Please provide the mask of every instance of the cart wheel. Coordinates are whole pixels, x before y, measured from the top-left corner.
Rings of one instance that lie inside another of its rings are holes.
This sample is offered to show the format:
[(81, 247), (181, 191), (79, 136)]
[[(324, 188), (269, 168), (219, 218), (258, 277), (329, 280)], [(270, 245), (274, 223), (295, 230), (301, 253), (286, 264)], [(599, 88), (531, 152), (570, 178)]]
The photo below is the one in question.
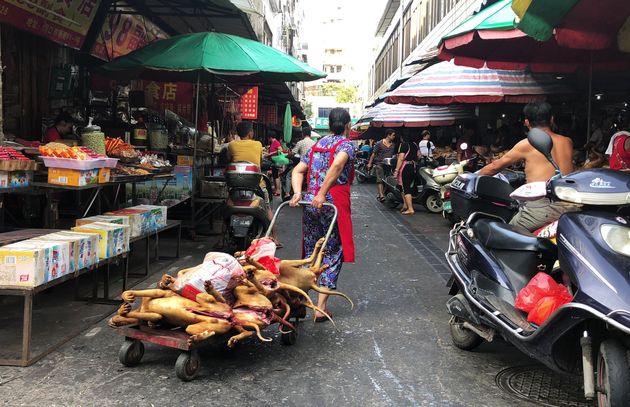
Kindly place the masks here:
[(281, 336), (281, 343), (286, 346), (290, 346), (295, 344), (297, 342), (298, 332), (298, 320), (296, 319), (293, 323), (296, 329), (290, 331), (286, 333), (282, 333)]
[(196, 351), (192, 351), (190, 352), (184, 352), (180, 353), (175, 365), (175, 371), (178, 378), (183, 381), (190, 381), (196, 378), (200, 370), (201, 366), (200, 359)]
[(121, 347), (119, 351), (119, 360), (124, 366), (131, 367), (135, 366), (139, 364), (144, 354), (144, 346), (142, 342), (134, 339), (126, 338)]

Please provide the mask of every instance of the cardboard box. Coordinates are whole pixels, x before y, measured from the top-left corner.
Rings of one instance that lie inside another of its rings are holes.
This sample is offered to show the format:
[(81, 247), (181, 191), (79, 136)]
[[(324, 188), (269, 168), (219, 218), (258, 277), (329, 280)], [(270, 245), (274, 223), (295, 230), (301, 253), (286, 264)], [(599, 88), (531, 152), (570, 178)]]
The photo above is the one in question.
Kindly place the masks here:
[(0, 171), (0, 188), (11, 188), (28, 187), (32, 181), (33, 175), (33, 171)]
[(52, 184), (72, 186), (83, 186), (91, 184), (98, 184), (98, 178), (99, 169), (81, 170), (76, 170), (60, 168), (48, 168), (48, 183)]
[(69, 243), (69, 272), (71, 273), (92, 266), (98, 262), (98, 255), (97, 251), (99, 238), (98, 234), (79, 233), (66, 231), (62, 231), (38, 237), (31, 240), (56, 241)]
[(100, 168), (98, 174), (98, 183), (106, 183), (110, 182), (111, 176), (111, 168)]
[(85, 218), (77, 219), (74, 226), (80, 226), (91, 223), (98, 222), (105, 222), (118, 224), (125, 225), (129, 225), (129, 217), (121, 215), (117, 216), (113, 215), (96, 215), (98, 216), (93, 216)]
[(129, 208), (107, 213), (105, 215), (112, 216), (126, 216), (128, 219), (128, 224), (131, 228), (130, 231), (131, 237), (137, 237), (143, 235), (147, 229), (146, 229), (150, 222), (151, 213), (145, 209), (140, 209)]
[(64, 275), (69, 273), (69, 243), (39, 240), (27, 240), (20, 242), (0, 247), (0, 285), (11, 286), (34, 287), (45, 284)]
[(102, 260), (116, 256), (129, 251), (129, 243), (130, 235), (129, 226), (102, 222), (96, 222), (72, 228), (72, 231), (84, 233), (94, 233), (99, 235), (98, 250), (98, 258)]
[(167, 206), (145, 205), (139, 205), (128, 209), (134, 209), (145, 210), (149, 212), (148, 224), (143, 225), (143, 233), (152, 232), (166, 226), (167, 222), (167, 212), (168, 208)]
[(193, 166), (193, 156), (179, 155), (177, 157), (177, 165), (186, 166)]

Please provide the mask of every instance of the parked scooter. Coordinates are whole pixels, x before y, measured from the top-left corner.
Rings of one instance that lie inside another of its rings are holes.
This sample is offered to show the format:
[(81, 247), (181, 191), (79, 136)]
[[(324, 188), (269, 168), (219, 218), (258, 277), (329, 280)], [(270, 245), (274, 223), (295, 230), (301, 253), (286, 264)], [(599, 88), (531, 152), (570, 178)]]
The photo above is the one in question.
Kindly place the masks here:
[(295, 167), (300, 161), (300, 155), (291, 155), (289, 158), (290, 164), (285, 166), (281, 174), (280, 173), (283, 202), (289, 199), (293, 196), (292, 177), (292, 172)]
[(249, 162), (234, 162), (227, 165), (225, 173), (229, 196), (226, 206), (225, 215), (227, 239), (238, 250), (245, 250), (250, 245), (252, 240), (263, 237), (269, 225), (268, 208), (263, 191), (260, 184), (262, 178), (265, 182), (267, 191), (271, 191), (271, 183), (268, 177), (262, 173), (258, 166)]
[[(440, 198), (440, 186), (434, 179), (432, 175), (433, 168), (437, 167), (437, 162), (432, 161), (429, 166), (417, 166), (416, 177), (416, 188), (413, 194), (413, 203), (423, 205), (430, 213), (440, 213), (442, 210), (442, 202)], [(403, 201), (403, 196), (396, 177), (392, 174), (396, 166), (396, 157), (385, 159), (383, 163), (389, 170), (389, 175), (384, 179), (385, 204), (392, 209), (396, 209)]]
[(376, 181), (376, 175), (372, 171), (368, 170), (369, 154), (365, 151), (357, 151), (355, 158), (355, 176), (358, 183), (370, 183)]
[[(453, 276), (447, 308), (450, 315), (450, 329), (453, 342), (459, 349), (470, 350), (499, 334), (523, 352), (559, 372), (583, 375), (585, 396), (589, 399), (597, 398), (599, 407), (630, 406), (630, 372), (627, 355), (630, 350), (630, 231), (628, 217), (614, 211), (630, 203), (630, 174), (611, 170), (589, 170), (558, 177), (547, 183), (542, 183), (542, 194), (530, 194), (530, 198), (543, 197), (583, 205), (582, 211), (564, 214), (558, 222), (557, 235), (558, 245), (508, 224), (501, 218), (490, 213), (476, 212), (452, 229), (446, 258)], [(565, 284), (573, 297), (572, 301), (559, 308), (540, 326), (529, 323), (523, 313), (514, 307), (516, 295), (540, 271), (549, 273), (558, 283)], [(530, 143), (559, 170), (551, 155), (553, 142), (546, 133), (534, 128), (528, 136)], [(553, 268), (557, 258), (560, 267)]]

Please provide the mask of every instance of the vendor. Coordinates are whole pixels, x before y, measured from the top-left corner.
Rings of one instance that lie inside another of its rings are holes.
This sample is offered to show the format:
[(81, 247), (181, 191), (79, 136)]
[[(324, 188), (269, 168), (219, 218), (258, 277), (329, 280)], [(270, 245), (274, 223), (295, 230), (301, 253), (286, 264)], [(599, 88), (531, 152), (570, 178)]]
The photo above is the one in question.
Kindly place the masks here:
[(55, 119), (53, 126), (48, 129), (45, 134), (43, 142), (47, 143), (55, 141), (62, 139), (66, 136), (72, 134), (75, 121), (68, 112), (61, 112)]
[[(353, 145), (347, 137), (351, 128), (351, 117), (345, 109), (335, 107), (329, 115), (329, 124), (332, 134), (320, 139), (301, 160), (292, 172), (292, 186), (295, 193), (290, 202), (291, 206), (298, 206), (303, 199), (312, 205), (304, 208), (303, 219), (303, 250), (306, 258), (313, 253), (317, 241), (325, 235), (334, 217), (331, 207), (322, 207), (325, 202), (332, 203), (337, 207), (338, 213), (337, 224), (333, 226), (333, 231), (327, 243), (323, 263), (329, 267), (320, 274), (318, 284), (326, 288), (319, 290), (318, 307), (330, 315), (327, 306), (328, 295), (324, 291), (336, 288), (338, 278), (343, 262), (354, 262), (354, 246), (350, 202), (350, 187), (353, 181), (354, 171), (353, 157), (354, 153)], [(327, 320), (319, 311), (315, 314), (317, 323)], [(306, 175), (307, 189), (303, 197), (302, 192), (303, 180)]]
[(626, 131), (619, 131), (613, 135), (606, 150), (606, 154), (610, 156), (610, 168), (616, 170), (630, 170), (630, 132)]

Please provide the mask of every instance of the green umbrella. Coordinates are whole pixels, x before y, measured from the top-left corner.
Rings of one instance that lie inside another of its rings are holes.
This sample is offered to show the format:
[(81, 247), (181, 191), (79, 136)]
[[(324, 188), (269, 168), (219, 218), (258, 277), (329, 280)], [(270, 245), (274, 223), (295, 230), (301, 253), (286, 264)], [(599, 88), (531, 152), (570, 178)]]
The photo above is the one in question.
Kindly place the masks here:
[(138, 50), (109, 62), (98, 69), (101, 73), (114, 75), (118, 78), (140, 78), (194, 82), (198, 80), (216, 76), (251, 83), (287, 82), (296, 81), (310, 81), (323, 78), (326, 74), (291, 56), (259, 42), (228, 34), (213, 32), (203, 32), (181, 35), (154, 42)]
[(292, 112), (291, 108), (290, 103), (287, 103), (286, 106), (285, 110), (283, 130), (284, 130), (284, 139), (285, 143), (289, 143), (291, 141), (292, 137)]

